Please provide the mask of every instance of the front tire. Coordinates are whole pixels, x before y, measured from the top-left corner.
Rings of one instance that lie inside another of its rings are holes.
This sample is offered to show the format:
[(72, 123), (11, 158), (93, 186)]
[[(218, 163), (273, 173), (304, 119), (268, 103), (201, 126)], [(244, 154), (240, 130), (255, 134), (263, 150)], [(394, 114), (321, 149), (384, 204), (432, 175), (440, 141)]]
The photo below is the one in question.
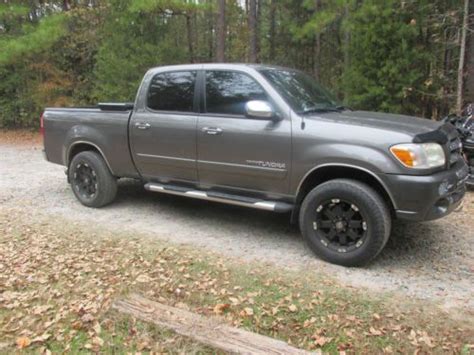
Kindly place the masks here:
[(85, 151), (75, 155), (70, 164), (68, 171), (68, 175), (71, 187), (77, 199), (85, 206), (98, 208), (107, 205), (113, 201), (117, 192), (117, 180), (112, 174), (103, 158), (98, 153), (91, 151)]
[(466, 185), (469, 190), (474, 190), (474, 158), (470, 158), (468, 162), (469, 174), (468, 178), (466, 182)]
[(376, 191), (369, 186), (358, 181), (347, 179), (336, 179), (321, 184), (308, 193), (303, 202), (300, 210), (299, 221), (301, 231), (310, 248), (322, 259), (335, 264), (346, 266), (361, 266), (367, 264), (377, 256), (386, 244), (390, 235), (391, 227), (391, 215), (386, 203)]

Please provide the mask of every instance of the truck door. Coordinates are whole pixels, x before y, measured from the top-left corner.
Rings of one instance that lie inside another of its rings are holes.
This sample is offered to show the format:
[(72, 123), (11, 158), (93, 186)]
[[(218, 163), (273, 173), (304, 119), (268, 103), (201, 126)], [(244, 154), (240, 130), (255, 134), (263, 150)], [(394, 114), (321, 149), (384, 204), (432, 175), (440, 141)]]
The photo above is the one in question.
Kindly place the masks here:
[(181, 181), (190, 182), (197, 182), (196, 157), (196, 139), (197, 109), (194, 96), (196, 83), (197, 71), (174, 71), (159, 73), (152, 77), (147, 93), (145, 106), (133, 113), (130, 128), (130, 141), (132, 153), (138, 170), (144, 177), (165, 182)]
[(204, 107), (198, 121), (197, 137), (198, 149), (198, 172), (200, 185), (204, 187), (229, 187), (268, 193), (286, 194), (288, 190), (289, 173), (291, 158), (291, 124), (288, 118), (276, 121), (271, 119), (251, 118), (246, 116), (245, 105), (248, 101), (255, 100), (271, 101), (266, 92), (256, 80), (246, 73), (237, 71), (221, 70), (208, 70), (205, 72)]

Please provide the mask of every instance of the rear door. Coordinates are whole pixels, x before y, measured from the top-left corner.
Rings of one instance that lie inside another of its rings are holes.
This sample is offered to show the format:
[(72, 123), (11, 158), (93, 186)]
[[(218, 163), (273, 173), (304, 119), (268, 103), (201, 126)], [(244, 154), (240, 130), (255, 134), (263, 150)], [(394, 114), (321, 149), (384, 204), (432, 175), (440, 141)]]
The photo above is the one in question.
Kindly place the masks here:
[(240, 71), (218, 70), (206, 70), (204, 74), (205, 82), (204, 97), (204, 109), (198, 120), (197, 138), (198, 148), (198, 171), (200, 184), (204, 187), (225, 187), (269, 193), (284, 194), (288, 191), (289, 174), (291, 155), (291, 126), (289, 118), (277, 121), (269, 119), (259, 119), (246, 117), (245, 104), (251, 100), (263, 100), (271, 102), (270, 98), (260, 84), (248, 74)]
[(137, 168), (144, 177), (165, 182), (182, 181), (193, 183), (197, 181), (196, 159), (197, 155), (196, 148), (197, 105), (195, 94), (197, 71), (188, 70), (157, 73), (153, 76), (146, 94), (146, 102), (144, 107), (133, 113), (130, 128), (131, 146)]

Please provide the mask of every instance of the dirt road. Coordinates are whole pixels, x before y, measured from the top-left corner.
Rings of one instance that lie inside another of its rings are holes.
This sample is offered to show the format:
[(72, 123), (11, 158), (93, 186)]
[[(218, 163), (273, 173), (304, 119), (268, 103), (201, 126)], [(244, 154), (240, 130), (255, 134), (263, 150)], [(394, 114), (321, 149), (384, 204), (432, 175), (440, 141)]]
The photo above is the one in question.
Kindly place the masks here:
[(0, 209), (20, 208), (26, 218), (34, 218), (38, 212), (64, 217), (69, 220), (107, 226), (121, 231), (146, 233), (160, 239), (202, 247), (224, 255), (246, 259), (256, 259), (283, 267), (296, 268), (303, 273), (314, 272), (327, 274), (347, 284), (357, 287), (433, 300), (448, 308), (455, 307), (472, 315), (474, 307), (474, 193), (470, 192), (466, 198), (464, 210), (441, 220), (420, 224), (409, 224), (395, 223), (391, 239), (382, 254), (369, 267), (356, 269), (344, 268), (328, 264), (317, 259), (305, 245), (296, 228), (290, 225), (287, 216), (214, 203), (146, 192), (140, 183), (130, 180), (121, 181), (117, 199), (113, 204), (101, 209), (86, 208), (77, 202), (67, 184), (63, 167), (45, 162), (39, 146), (11, 144), (0, 138)]

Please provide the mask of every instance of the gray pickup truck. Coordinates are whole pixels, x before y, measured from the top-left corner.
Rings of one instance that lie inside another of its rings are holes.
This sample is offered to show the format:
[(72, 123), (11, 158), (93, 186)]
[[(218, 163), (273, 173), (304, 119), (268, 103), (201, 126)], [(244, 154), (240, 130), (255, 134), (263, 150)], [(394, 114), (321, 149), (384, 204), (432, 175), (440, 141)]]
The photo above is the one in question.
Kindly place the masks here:
[(358, 266), (368, 263), (383, 249), (390, 235), (392, 221), (396, 219), (423, 221), (443, 217), (461, 205), (468, 171), (461, 154), (461, 144), (455, 129), (452, 125), (407, 116), (351, 110), (342, 106), (310, 77), (297, 70), (272, 66), (236, 64), (195, 64), (153, 68), (147, 72), (138, 91), (135, 103), (101, 104), (94, 108), (47, 108), (42, 116), (45, 156), (48, 161), (66, 166), (68, 180), (77, 199), (85, 206), (100, 207), (113, 201), (117, 190), (117, 179), (125, 177), (142, 180), (146, 190), (278, 212), (291, 212), (291, 221), (299, 223), (300, 229), (310, 248), (322, 259), (345, 266)]

